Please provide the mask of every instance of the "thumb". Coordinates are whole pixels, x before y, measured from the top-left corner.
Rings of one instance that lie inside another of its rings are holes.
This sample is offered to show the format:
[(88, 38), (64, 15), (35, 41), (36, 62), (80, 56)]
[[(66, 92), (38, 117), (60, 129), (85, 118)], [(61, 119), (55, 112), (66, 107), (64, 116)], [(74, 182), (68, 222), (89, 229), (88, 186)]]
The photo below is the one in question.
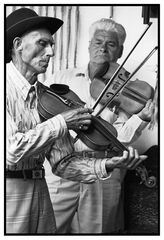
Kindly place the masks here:
[(146, 155), (140, 155), (140, 160), (143, 161), (147, 159), (149, 157)]

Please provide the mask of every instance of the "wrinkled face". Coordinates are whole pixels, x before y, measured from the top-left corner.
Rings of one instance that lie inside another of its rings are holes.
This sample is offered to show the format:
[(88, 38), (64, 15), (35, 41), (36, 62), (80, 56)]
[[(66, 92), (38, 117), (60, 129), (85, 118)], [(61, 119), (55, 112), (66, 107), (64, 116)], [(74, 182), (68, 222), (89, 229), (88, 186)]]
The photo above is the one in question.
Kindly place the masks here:
[(97, 30), (94, 35), (90, 43), (89, 48), (90, 60), (91, 62), (102, 63), (107, 61), (108, 62), (116, 62), (119, 57), (121, 57), (122, 51), (122, 46), (119, 46), (117, 35), (115, 32), (113, 32), (109, 31), (109, 32), (102, 30)]
[(40, 73), (44, 73), (47, 69), (50, 58), (54, 55), (54, 44), (53, 39), (49, 31), (45, 29), (37, 29), (39, 30), (34, 30), (24, 35), (21, 39), (22, 39), (21, 46), (21, 57), (24, 65), (25, 64), (27, 68), (30, 71), (38, 74)]

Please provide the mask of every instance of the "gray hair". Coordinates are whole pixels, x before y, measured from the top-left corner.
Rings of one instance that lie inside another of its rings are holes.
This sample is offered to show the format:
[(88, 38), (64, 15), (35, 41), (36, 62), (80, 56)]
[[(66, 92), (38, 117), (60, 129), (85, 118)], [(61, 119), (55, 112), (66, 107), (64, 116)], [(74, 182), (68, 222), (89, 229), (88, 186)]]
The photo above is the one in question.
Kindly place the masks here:
[(126, 32), (124, 28), (121, 24), (117, 23), (113, 20), (111, 19), (103, 18), (95, 22), (90, 26), (89, 31), (89, 40), (93, 40), (92, 39), (96, 31), (99, 30), (112, 31), (116, 33), (118, 37), (119, 44), (120, 46), (123, 45), (126, 37)]

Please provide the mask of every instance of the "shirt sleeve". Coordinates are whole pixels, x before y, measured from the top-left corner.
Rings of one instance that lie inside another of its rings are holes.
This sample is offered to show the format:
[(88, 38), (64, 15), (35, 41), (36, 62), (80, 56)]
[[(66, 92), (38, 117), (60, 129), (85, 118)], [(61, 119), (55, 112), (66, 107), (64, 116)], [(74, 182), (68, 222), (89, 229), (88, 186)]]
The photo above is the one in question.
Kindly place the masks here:
[(52, 170), (53, 173), (58, 176), (68, 180), (81, 182), (86, 183), (91, 183), (96, 181), (97, 180), (106, 180), (104, 179), (111, 177), (111, 172), (107, 173), (105, 165), (106, 159), (100, 159), (90, 158), (79, 156), (76, 153), (76, 157), (74, 154), (74, 145), (72, 140), (73, 140), (70, 134), (67, 135), (62, 138), (58, 139), (52, 146), (50, 153), (49, 160)]
[(108, 174), (106, 171), (105, 164), (106, 159), (99, 159), (76, 156), (72, 156), (74, 155), (69, 155), (60, 161), (53, 170), (53, 173), (58, 176), (59, 176), (68, 180), (81, 182), (84, 183), (92, 183), (98, 180), (104, 180), (111, 177), (111, 173)]
[(67, 129), (66, 124), (62, 116), (58, 115), (44, 122), (39, 124), (35, 127), (25, 132), (20, 131), (19, 128), (7, 110), (7, 164), (9, 165), (13, 165), (17, 163), (21, 160), (29, 157), (44, 151), (52, 142), (60, 136), (62, 136), (66, 133)]
[(122, 118), (120, 117), (113, 123), (115, 124), (113, 124), (116, 129), (118, 133), (118, 135), (117, 137), (119, 141), (123, 143), (128, 145), (134, 142), (141, 134), (143, 130), (147, 125), (147, 123), (143, 121), (135, 114), (127, 120), (122, 120)]

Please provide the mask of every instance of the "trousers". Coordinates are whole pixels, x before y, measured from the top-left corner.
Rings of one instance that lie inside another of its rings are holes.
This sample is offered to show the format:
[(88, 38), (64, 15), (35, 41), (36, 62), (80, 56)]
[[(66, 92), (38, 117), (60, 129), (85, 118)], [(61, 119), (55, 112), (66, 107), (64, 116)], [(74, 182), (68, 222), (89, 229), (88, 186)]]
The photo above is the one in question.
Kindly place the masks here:
[(45, 179), (34, 180), (32, 179), (25, 179), (7, 178), (6, 181), (6, 233), (37, 234), (41, 234), (41, 233), (45, 234), (47, 233), (51, 234), (56, 233), (56, 225), (55, 220), (54, 213), (47, 186)]
[(61, 234), (70, 233), (76, 234), (81, 233), (81, 234), (90, 233), (96, 234), (97, 233), (108, 233), (119, 232), (124, 229), (123, 195), (122, 182), (119, 169), (115, 169), (112, 174), (111, 178), (104, 181), (97, 181), (91, 184), (85, 184), (66, 180), (52, 174), (50, 165), (44, 166), (46, 171), (46, 178), (55, 215), (57, 229), (57, 233)]

